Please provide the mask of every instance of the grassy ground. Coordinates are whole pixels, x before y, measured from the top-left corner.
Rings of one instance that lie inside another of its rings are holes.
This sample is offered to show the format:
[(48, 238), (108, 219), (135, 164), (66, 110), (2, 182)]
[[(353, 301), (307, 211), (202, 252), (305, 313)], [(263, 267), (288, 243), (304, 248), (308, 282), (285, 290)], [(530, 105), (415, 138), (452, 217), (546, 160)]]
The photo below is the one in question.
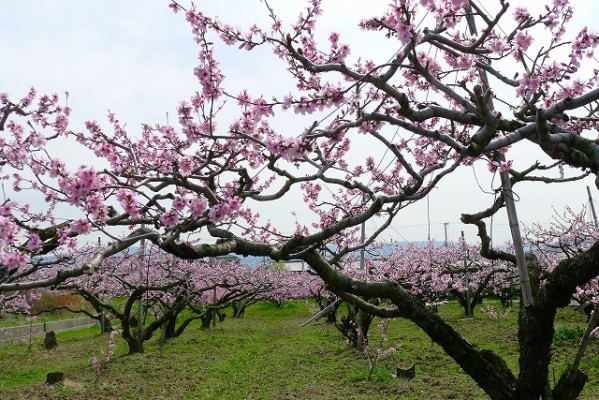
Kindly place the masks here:
[[(98, 335), (98, 327), (58, 334), (59, 347), (51, 351), (43, 350), (38, 343), (31, 351), (24, 345), (0, 348), (0, 399), (244, 399), (248, 400), (267, 399), (485, 399), (485, 395), (476, 386), (442, 350), (423, 335), (413, 324), (399, 320), (391, 322), (389, 330), (390, 344), (398, 349), (393, 355), (380, 362), (372, 382), (366, 381), (368, 366), (364, 356), (348, 348), (333, 325), (319, 322), (303, 329), (297, 326), (310, 316), (310, 307), (304, 302), (291, 302), (276, 310), (268, 304), (259, 304), (248, 309), (246, 317), (238, 320), (229, 319), (213, 328), (202, 331), (197, 326), (191, 326), (182, 337), (163, 344), (153, 340), (146, 345), (146, 354), (128, 355), (123, 340), (118, 340), (117, 354), (106, 366), (97, 381), (89, 359), (107, 347), (107, 335)], [(517, 369), (515, 325), (516, 314), (512, 312), (498, 323), (480, 312), (475, 318), (465, 319), (460, 308), (452, 304), (440, 307), (440, 313), (471, 342), (481, 347), (490, 348), (506, 359), (510, 368)], [(589, 349), (580, 367), (591, 376), (581, 399), (599, 399), (599, 341), (595, 341)], [(554, 348), (555, 372), (557, 378), (575, 352), (576, 341), (558, 341)], [(411, 361), (416, 364), (416, 378), (411, 381), (394, 379), (389, 376), (398, 365), (408, 365)], [(565, 309), (559, 317), (557, 326), (584, 327), (584, 316)], [(44, 387), (45, 375), (53, 371), (65, 372), (66, 380), (64, 386)], [(378, 329), (373, 326), (371, 343), (377, 343)]]
[[(87, 309), (90, 313), (94, 310), (78, 295), (71, 294), (63, 291), (41, 291), (39, 299), (33, 301), (32, 313), (34, 313), (54, 307), (65, 306), (74, 309)], [(73, 314), (65, 310), (56, 310), (49, 313), (44, 313), (36, 317), (34, 323), (38, 323), (49, 322), (62, 319), (84, 317), (84, 314)], [(0, 328), (12, 326), (27, 325), (30, 323), (25, 315), (4, 314), (0, 314)]]
[[(0, 319), (0, 328), (16, 326), (22, 326), (30, 324), (25, 315), (13, 315), (7, 314)], [(65, 319), (72, 318), (78, 318), (86, 316), (83, 314), (57, 313), (58, 314), (42, 315), (38, 316), (34, 321), (32, 321), (33, 324), (38, 323), (48, 322)]]

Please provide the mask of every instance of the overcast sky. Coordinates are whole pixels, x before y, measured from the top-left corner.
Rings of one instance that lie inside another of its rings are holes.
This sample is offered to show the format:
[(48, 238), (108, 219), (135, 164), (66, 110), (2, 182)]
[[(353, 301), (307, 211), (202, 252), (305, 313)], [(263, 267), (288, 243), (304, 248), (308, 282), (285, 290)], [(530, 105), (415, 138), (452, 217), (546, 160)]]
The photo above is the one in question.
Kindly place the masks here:
[[(192, 73), (197, 57), (197, 49), (184, 16), (171, 13), (166, 0), (88, 0), (84, 1), (2, 0), (0, 7), (0, 92), (8, 92), (14, 99), (23, 96), (31, 85), (43, 93), (70, 91), (69, 105), (73, 108), (72, 129), (80, 130), (86, 120), (97, 120), (106, 125), (106, 113), (109, 108), (135, 133), (141, 123), (165, 123), (167, 114), (174, 116), (178, 102), (188, 98), (199, 88)], [(469, 242), (476, 241), (474, 230), (459, 223), (461, 212), (475, 212), (489, 205), (494, 195), (487, 193), (492, 186), (492, 177), (484, 167), (475, 172), (467, 168), (444, 182), (430, 196), (429, 202), (424, 201), (399, 215), (392, 228), (382, 238), (401, 240), (426, 240), (429, 231), (428, 218), (432, 238), (443, 241), (444, 223), (448, 223), (449, 240), (457, 239), (461, 230), (465, 230)], [(517, 205), (520, 219), (526, 224), (549, 221), (554, 209), (561, 211), (567, 204), (577, 210), (587, 202), (586, 185), (591, 185), (595, 198), (599, 200), (599, 195), (591, 180), (557, 188), (539, 184), (514, 188), (520, 200)], [(216, 54), (227, 73), (227, 84), (240, 90), (245, 87), (262, 94), (284, 94), (293, 89), (284, 86), (286, 77), (280, 63), (273, 58), (242, 59), (236, 52), (223, 51)], [(354, 26), (361, 18), (374, 15), (388, 4), (388, 0), (367, 2), (330, 0), (325, 2), (324, 32)], [(220, 1), (194, 1), (197, 6), (232, 23), (247, 26), (256, 20), (267, 21), (264, 6), (257, 0)], [(381, 58), (387, 57), (393, 49), (387, 45), (373, 46), (376, 33), (357, 33), (341, 38), (356, 45), (353, 55), (363, 51), (381, 51)], [(574, 22), (596, 24), (599, 13), (590, 1), (579, 0), (574, 2), (577, 12)], [(494, 240), (499, 243), (510, 238), (505, 213), (501, 212), (494, 222)], [(305, 2), (287, 0), (275, 0), (271, 3), (287, 17), (293, 15)], [(538, 0), (522, 2), (515, 0), (511, 4), (540, 5)], [(532, 157), (542, 157), (531, 148), (527, 148)], [(68, 154), (72, 163), (77, 161), (77, 154)], [(366, 229), (371, 230), (377, 228), (371, 224)], [(312, 119), (308, 118), (305, 125), (309, 125)]]

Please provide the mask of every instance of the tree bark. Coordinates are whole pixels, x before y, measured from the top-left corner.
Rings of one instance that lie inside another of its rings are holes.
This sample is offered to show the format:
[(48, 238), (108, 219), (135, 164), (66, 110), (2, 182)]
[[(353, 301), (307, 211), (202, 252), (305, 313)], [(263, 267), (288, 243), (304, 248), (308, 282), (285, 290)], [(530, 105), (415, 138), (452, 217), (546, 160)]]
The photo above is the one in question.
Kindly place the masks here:
[(588, 378), (586, 374), (577, 369), (573, 370), (570, 366), (560, 378), (557, 384), (552, 391), (553, 400), (574, 400), (578, 398)]
[(246, 307), (246, 302), (242, 300), (240, 301), (235, 301), (232, 303), (232, 307), (233, 311), (232, 314), (232, 318), (240, 318), (244, 316)]
[[(327, 322), (330, 323), (336, 323), (337, 321), (337, 311), (341, 303), (342, 302), (338, 302), (327, 314)], [(326, 306), (324, 307), (328, 306), (336, 300), (326, 299)]]
[[(368, 334), (370, 326), (374, 317), (363, 310), (354, 306), (354, 305), (348, 303), (347, 305), (348, 313), (346, 318), (342, 318), (342, 323), (335, 325), (338, 329), (348, 340), (351, 346), (361, 351), (368, 345)], [(369, 300), (365, 299), (363, 300), (367, 301)]]
[(529, 400), (538, 400), (539, 394), (543, 392), (547, 385), (547, 380), (551, 358), (551, 345), (553, 340), (556, 309), (541, 303), (524, 307), (522, 303), (519, 315), (519, 331), (518, 335), (520, 344), (519, 357), (520, 370), (515, 391), (515, 399)]
[(211, 310), (207, 310), (203, 317), (201, 317), (201, 329), (206, 329), (210, 328), (210, 325), (213, 318), (213, 311)]
[(174, 317), (169, 318), (164, 325), (163, 329), (163, 333), (162, 336), (165, 340), (170, 339), (177, 337), (176, 330), (176, 322), (177, 316), (172, 316)]
[(137, 338), (128, 335), (125, 337), (124, 335), (123, 337), (128, 345), (128, 354), (131, 354), (144, 353), (144, 348), (143, 341), (138, 341)]

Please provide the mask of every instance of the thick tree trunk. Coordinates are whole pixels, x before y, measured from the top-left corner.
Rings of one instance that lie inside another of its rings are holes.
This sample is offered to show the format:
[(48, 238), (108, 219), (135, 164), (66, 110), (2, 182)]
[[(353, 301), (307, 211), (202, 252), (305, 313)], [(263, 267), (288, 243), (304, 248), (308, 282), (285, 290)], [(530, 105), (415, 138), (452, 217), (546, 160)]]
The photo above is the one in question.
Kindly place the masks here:
[(282, 306), (284, 302), (283, 300), (275, 299), (270, 299), (270, 303), (275, 307), (278, 308), (282, 307)]
[(212, 311), (206, 311), (205, 315), (202, 317), (201, 318), (201, 329), (206, 329), (210, 328), (210, 325), (214, 316)]
[[(328, 311), (327, 316), (327, 322), (330, 323), (336, 323), (337, 321), (337, 311), (341, 303), (342, 302), (337, 302), (335, 306)], [(325, 304), (325, 308), (328, 306), (336, 301), (335, 299), (328, 299), (327, 297)], [(324, 309), (324, 308), (321, 308), (321, 310)]]
[[(329, 298), (321, 295), (320, 290), (318, 293), (314, 294), (314, 298), (318, 305), (321, 311), (337, 300), (336, 298)], [(337, 311), (342, 302), (337, 302), (335, 306), (326, 313), (327, 317), (326, 321), (329, 323), (337, 323)]]
[(405, 316), (414, 322), (429, 335), (434, 342), (440, 345), (449, 356), (453, 358), (468, 375), (472, 377), (483, 390), (494, 400), (514, 400), (518, 398), (513, 395), (513, 386), (517, 381), (503, 360), (494, 353), (487, 350), (480, 350), (465, 340), (450, 326), (437, 316), (428, 311), (424, 305), (414, 302), (402, 304), (403, 302), (396, 303)]
[(131, 332), (130, 318), (125, 315), (120, 317), (122, 327), (122, 331), (121, 335), (128, 345), (128, 354), (144, 353), (143, 336), (140, 341), (136, 331)]
[[(356, 317), (357, 322), (362, 334), (362, 341), (360, 349), (363, 349), (368, 343), (368, 335), (370, 327), (374, 318), (375, 317), (360, 309), (358, 309)], [(378, 301), (375, 302), (378, 304)]]
[(100, 322), (101, 328), (101, 333), (110, 333), (113, 329), (110, 320), (107, 315), (103, 313), (99, 313), (98, 318)]
[(519, 358), (520, 371), (515, 392), (515, 398), (526, 400), (538, 400), (539, 396), (546, 388), (549, 369), (549, 365), (551, 358), (551, 345), (553, 340), (554, 330), (553, 325), (556, 312), (555, 308), (539, 305), (532, 305), (527, 307), (521, 306), (519, 317), (519, 341), (520, 345)]
[(125, 313), (117, 315), (121, 321), (122, 331), (121, 335), (128, 345), (128, 354), (144, 353), (143, 337), (140, 338), (135, 330), (131, 331), (131, 326), (136, 326), (136, 318), (130, 314), (131, 308), (129, 307), (125, 307)]
[(504, 308), (508, 308), (511, 307), (511, 301), (513, 296), (513, 292), (510, 288), (506, 290), (501, 290), (497, 295), (501, 303)]
[(337, 321), (337, 313), (335, 309), (331, 309), (327, 314), (327, 320), (325, 320), (329, 323), (336, 323)]
[(351, 346), (359, 350), (363, 350), (368, 344), (368, 334), (370, 326), (374, 317), (361, 309), (355, 307), (351, 304), (347, 304), (348, 314), (346, 318), (342, 318), (342, 323), (336, 325), (340, 331), (348, 340)]
[(126, 337), (128, 338), (124, 338), (128, 345), (128, 354), (144, 353), (144, 348), (143, 341), (139, 342), (136, 338), (130, 337)]
[(243, 301), (236, 301), (232, 303), (232, 310), (233, 310), (232, 314), (232, 318), (240, 318), (244, 316), (246, 307), (246, 303)]
[[(470, 304), (468, 304), (467, 297), (462, 293), (456, 290), (452, 290), (452, 294), (454, 294), (456, 298), (464, 310), (464, 315), (468, 317), (472, 317), (474, 315), (474, 311), (476, 306), (482, 304), (482, 298), (479, 293), (470, 293)], [(470, 309), (470, 314), (468, 313)]]
[(162, 336), (165, 340), (174, 338), (178, 336), (176, 332), (176, 316), (175, 316), (168, 319), (162, 328), (163, 330)]
[(552, 393), (553, 397), (553, 400), (574, 400), (578, 398), (588, 378), (586, 374), (577, 369), (573, 371), (570, 366), (568, 369), (560, 378)]

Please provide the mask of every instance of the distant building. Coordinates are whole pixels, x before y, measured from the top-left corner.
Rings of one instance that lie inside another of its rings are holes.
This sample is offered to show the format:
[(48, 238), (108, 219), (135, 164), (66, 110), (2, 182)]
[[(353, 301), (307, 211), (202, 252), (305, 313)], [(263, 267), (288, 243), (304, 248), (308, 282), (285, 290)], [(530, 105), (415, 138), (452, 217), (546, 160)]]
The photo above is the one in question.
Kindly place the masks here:
[(218, 256), (213, 258), (220, 262), (233, 262), (238, 263), (240, 262), (240, 258), (238, 256), (232, 255), (227, 255), (223, 256)]
[(284, 262), (284, 269), (290, 272), (295, 273), (307, 272), (310, 268), (308, 264), (305, 261), (301, 260), (290, 260)]

